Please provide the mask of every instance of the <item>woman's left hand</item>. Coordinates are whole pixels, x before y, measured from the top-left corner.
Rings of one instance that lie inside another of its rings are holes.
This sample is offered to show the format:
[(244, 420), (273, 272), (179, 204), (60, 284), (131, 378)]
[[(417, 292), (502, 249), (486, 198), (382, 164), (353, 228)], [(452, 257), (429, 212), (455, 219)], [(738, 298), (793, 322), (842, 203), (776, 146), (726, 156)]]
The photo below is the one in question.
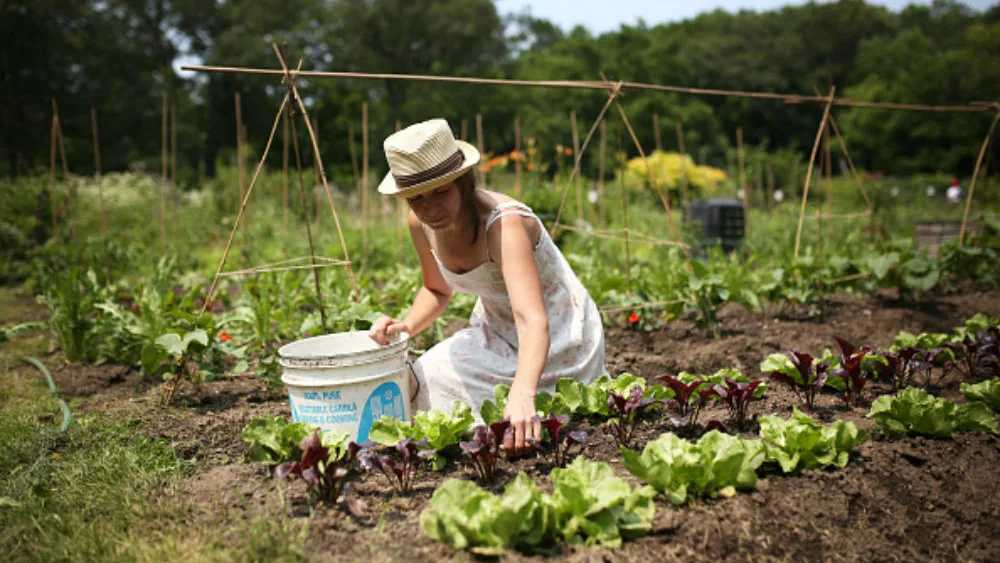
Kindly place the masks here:
[(504, 414), (511, 422), (511, 432), (504, 439), (503, 447), (509, 455), (521, 456), (533, 449), (528, 440), (540, 441), (542, 438), (540, 421), (532, 419), (536, 416), (534, 392), (527, 392), (512, 388), (509, 394)]

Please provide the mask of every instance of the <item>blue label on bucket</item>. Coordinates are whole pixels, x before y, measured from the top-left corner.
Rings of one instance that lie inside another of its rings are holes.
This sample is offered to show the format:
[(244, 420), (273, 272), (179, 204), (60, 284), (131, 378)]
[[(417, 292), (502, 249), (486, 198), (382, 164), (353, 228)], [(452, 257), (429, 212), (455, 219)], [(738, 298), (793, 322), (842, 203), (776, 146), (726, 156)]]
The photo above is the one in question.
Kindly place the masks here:
[(384, 416), (405, 421), (405, 413), (402, 393), (398, 385), (394, 382), (384, 382), (373, 391), (365, 402), (364, 408), (361, 418), (356, 441), (360, 443), (367, 440), (373, 422)]

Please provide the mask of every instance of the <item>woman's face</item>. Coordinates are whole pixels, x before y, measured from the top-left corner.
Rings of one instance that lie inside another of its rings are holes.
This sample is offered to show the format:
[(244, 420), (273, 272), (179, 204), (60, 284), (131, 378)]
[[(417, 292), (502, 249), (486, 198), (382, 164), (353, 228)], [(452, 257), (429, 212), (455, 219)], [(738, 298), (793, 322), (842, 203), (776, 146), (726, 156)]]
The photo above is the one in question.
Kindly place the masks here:
[(459, 188), (455, 182), (451, 182), (428, 192), (406, 199), (407, 203), (421, 221), (429, 227), (435, 230), (443, 230), (457, 225), (461, 207), (461, 196)]

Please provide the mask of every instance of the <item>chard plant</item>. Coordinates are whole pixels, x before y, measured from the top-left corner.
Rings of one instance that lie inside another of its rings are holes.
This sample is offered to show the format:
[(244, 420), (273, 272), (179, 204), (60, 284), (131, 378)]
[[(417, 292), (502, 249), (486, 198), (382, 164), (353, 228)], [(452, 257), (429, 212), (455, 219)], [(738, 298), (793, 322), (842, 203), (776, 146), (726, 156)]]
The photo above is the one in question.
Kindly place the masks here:
[(473, 430), (473, 440), (460, 442), (460, 447), (465, 454), (472, 458), (474, 467), (479, 478), (485, 482), (493, 482), (495, 476), (497, 464), (501, 456), (503, 442), (507, 434), (511, 429), (509, 420), (504, 419), (490, 424), (479, 425)]
[(743, 382), (738, 382), (726, 376), (724, 385), (717, 384), (708, 390), (703, 390), (705, 398), (714, 395), (725, 405), (729, 416), (729, 422), (736, 430), (741, 431), (747, 430), (752, 419), (750, 415), (750, 404), (757, 399), (756, 390), (761, 385), (761, 381)]
[(429, 457), (434, 470), (443, 470), (447, 460), (443, 452), (452, 446), (456, 446), (469, 435), (474, 419), (470, 405), (455, 401), (451, 414), (435, 409), (415, 413), (411, 423), (388, 417), (383, 417), (374, 423), (369, 434), (369, 439), (383, 446), (394, 447), (401, 441), (408, 438), (416, 442), (427, 440), (427, 446), (436, 452)]
[(609, 391), (607, 403), (610, 416), (605, 429), (610, 433), (620, 447), (629, 447), (634, 433), (638, 426), (641, 416), (646, 409), (657, 404), (663, 404), (663, 400), (642, 396), (643, 389), (635, 385), (627, 397)]
[(306, 482), (308, 489), (313, 500), (332, 503), (336, 502), (352, 472), (352, 466), (361, 447), (351, 441), (347, 446), (344, 455), (337, 457), (336, 451), (324, 446), (320, 436), (321, 432), (317, 430), (303, 439), (299, 446), (301, 456), (298, 461), (291, 461), (279, 464), (275, 472), (275, 478), (279, 480), (299, 478)]
[(921, 435), (936, 438), (951, 438), (957, 431), (983, 431), (996, 434), (998, 429), (996, 417), (986, 404), (979, 402), (971, 402), (960, 406), (949, 400), (932, 396), (923, 389), (908, 388), (900, 391), (895, 397), (884, 395), (875, 400), (867, 417), (874, 419), (881, 430), (891, 437), (906, 435)]
[(436, 453), (434, 449), (427, 447), (427, 439), (417, 441), (408, 438), (398, 441), (394, 448), (399, 457), (379, 453), (374, 447), (374, 442), (368, 442), (364, 444), (365, 449), (359, 457), (359, 465), (367, 472), (377, 472), (383, 474), (394, 489), (401, 495), (409, 494), (412, 489), (414, 478), (423, 460), (430, 458)]
[(577, 454), (581, 453), (588, 443), (589, 436), (584, 430), (568, 430), (567, 425), (570, 419), (569, 415), (555, 415), (550, 413), (547, 417), (543, 418), (537, 415), (532, 419), (539, 422), (548, 434), (550, 440), (540, 442), (532, 441), (532, 445), (541, 452), (550, 456), (554, 467), (565, 467), (571, 456), (574, 445), (579, 447)]
[(958, 359), (957, 363), (963, 367), (966, 379), (974, 381), (981, 372), (989, 370), (996, 376), (1000, 376), (1000, 330), (996, 327), (990, 327), (976, 333), (974, 337), (967, 333), (961, 339), (946, 345), (948, 349), (953, 350)]
[(686, 381), (677, 376), (661, 375), (656, 378), (664, 382), (673, 394), (673, 398), (666, 400), (664, 404), (673, 415), (672, 421), (677, 425), (683, 425), (688, 432), (694, 429), (701, 409), (711, 394), (709, 390), (705, 388), (709, 380), (696, 377)]
[(869, 438), (868, 433), (857, 429), (853, 423), (840, 421), (825, 426), (816, 422), (808, 415), (793, 407), (793, 413), (787, 420), (774, 416), (765, 416), (760, 418), (760, 434), (764, 444), (766, 455), (765, 461), (778, 463), (785, 474), (805, 469), (821, 468), (832, 466), (843, 468), (848, 463), (850, 452)]
[(841, 396), (846, 405), (852, 407), (865, 403), (863, 392), (869, 378), (864, 368), (864, 360), (872, 352), (868, 346), (862, 346), (860, 350), (852, 344), (837, 336), (833, 336), (840, 346), (839, 367), (830, 370), (830, 378), (840, 380)]
[(802, 402), (805, 409), (810, 412), (814, 410), (815, 404), (815, 397), (827, 381), (829, 364), (823, 361), (815, 361), (811, 355), (794, 351), (789, 351), (784, 354), (771, 354), (761, 365), (761, 370), (776, 380), (789, 386)]

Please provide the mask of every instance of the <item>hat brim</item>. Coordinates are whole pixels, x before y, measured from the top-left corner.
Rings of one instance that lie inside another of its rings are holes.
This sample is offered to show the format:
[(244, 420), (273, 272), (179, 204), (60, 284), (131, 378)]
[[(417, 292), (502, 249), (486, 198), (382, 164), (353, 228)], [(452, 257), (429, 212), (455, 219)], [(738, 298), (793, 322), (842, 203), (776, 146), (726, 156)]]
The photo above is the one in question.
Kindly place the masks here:
[(464, 141), (456, 140), (455, 142), (464, 155), (463, 164), (457, 169), (449, 173), (416, 185), (401, 188), (397, 186), (395, 179), (390, 172), (384, 178), (378, 187), (378, 192), (386, 196), (407, 198), (416, 196), (448, 183), (461, 176), (478, 164), (480, 160), (480, 153), (474, 146)]

